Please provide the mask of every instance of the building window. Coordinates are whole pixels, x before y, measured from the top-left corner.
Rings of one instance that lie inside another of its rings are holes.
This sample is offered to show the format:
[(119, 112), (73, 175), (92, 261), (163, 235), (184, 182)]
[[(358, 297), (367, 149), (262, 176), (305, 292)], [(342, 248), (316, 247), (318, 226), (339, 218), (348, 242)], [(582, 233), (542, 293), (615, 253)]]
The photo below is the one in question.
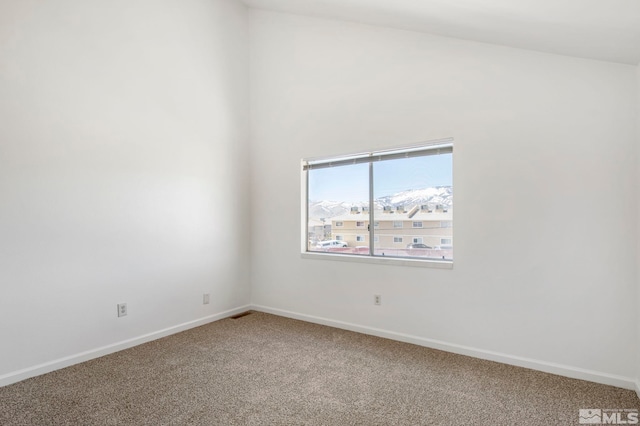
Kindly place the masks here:
[[(309, 239), (342, 240), (342, 235), (336, 234), (336, 228), (343, 228), (345, 223), (355, 224), (361, 234), (347, 237), (360, 242), (370, 241), (371, 252), (349, 247), (331, 256), (350, 255), (391, 258), (396, 257), (420, 258), (426, 260), (453, 261), (452, 239), (453, 233), (453, 145), (452, 140), (445, 140), (399, 149), (393, 149), (339, 157), (303, 160), (303, 176), (305, 180), (306, 196), (304, 214), (307, 229), (304, 235), (303, 250), (313, 253), (315, 246), (306, 244)], [(409, 250), (398, 245), (404, 241), (422, 245), (424, 237), (410, 234), (426, 232), (435, 232), (426, 239), (438, 238), (446, 249), (440, 253), (435, 250)], [(333, 223), (333, 229), (324, 230), (323, 238), (312, 233), (321, 233), (311, 226), (319, 222)], [(357, 211), (361, 220), (355, 221), (352, 213)], [(389, 229), (394, 229), (394, 235), (389, 235)], [(432, 220), (435, 214), (439, 216), (437, 221)], [(374, 227), (367, 227), (366, 223), (373, 223)], [(386, 221), (383, 226), (379, 226), (379, 221)], [(424, 231), (410, 231), (416, 228)]]

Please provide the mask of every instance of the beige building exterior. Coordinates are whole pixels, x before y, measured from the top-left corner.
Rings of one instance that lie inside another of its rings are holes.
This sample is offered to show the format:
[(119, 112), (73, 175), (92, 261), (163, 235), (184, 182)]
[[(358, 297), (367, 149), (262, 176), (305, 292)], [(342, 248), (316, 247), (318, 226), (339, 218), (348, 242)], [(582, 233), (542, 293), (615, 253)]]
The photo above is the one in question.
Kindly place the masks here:
[[(385, 250), (393, 251), (406, 249), (409, 244), (424, 244), (430, 248), (452, 249), (453, 243), (453, 211), (443, 206), (430, 207), (426, 205), (417, 205), (407, 210), (403, 207), (374, 210), (374, 240), (376, 251)], [(349, 247), (368, 247), (370, 243), (369, 226), (369, 212), (353, 209), (350, 214), (331, 218), (331, 239), (345, 241)]]

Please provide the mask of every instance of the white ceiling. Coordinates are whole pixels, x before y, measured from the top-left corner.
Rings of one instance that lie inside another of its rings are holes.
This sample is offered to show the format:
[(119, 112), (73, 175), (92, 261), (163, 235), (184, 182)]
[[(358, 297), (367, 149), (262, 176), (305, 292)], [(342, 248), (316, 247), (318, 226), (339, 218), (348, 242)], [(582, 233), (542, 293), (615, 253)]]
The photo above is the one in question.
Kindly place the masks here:
[(247, 5), (257, 8), (380, 25), (545, 52), (635, 65), (640, 63), (640, 0), (241, 0)]

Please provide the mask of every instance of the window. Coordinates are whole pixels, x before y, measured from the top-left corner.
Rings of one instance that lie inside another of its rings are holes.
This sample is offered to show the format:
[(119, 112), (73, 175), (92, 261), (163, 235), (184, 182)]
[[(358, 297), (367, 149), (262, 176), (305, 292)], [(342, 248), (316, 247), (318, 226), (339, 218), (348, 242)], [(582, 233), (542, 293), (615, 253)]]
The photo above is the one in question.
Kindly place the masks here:
[[(451, 139), (403, 148), (338, 157), (303, 160), (303, 175), (306, 191), (304, 218), (305, 225), (303, 252), (317, 252), (315, 242), (334, 240), (344, 241), (347, 246), (329, 254), (334, 257), (347, 255), (374, 258), (385, 256), (385, 262), (390, 258), (409, 258), (426, 260), (453, 261), (453, 189), (452, 182), (453, 144)], [(439, 240), (441, 245), (431, 250), (409, 250), (406, 243), (436, 245)], [(343, 228), (358, 229), (359, 235), (336, 234), (337, 228)], [(320, 222), (328, 225), (324, 227), (314, 226)], [(374, 223), (372, 228), (366, 223)]]

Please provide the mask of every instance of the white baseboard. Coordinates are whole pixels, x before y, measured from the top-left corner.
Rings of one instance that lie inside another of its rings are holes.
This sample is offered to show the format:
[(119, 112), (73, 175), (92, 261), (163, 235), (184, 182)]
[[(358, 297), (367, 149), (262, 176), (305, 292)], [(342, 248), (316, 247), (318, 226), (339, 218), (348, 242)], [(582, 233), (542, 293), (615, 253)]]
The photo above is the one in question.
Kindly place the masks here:
[(16, 371), (0, 376), (0, 387), (4, 386), (70, 366), (76, 364), (126, 349), (154, 340), (225, 318), (244, 312), (250, 309), (249, 305), (243, 306), (170, 327), (112, 344), (65, 357), (31, 367)]
[(250, 309), (281, 316), (390, 339), (445, 351), (532, 369), (568, 377), (634, 390), (640, 399), (640, 382), (630, 378), (564, 365), (474, 348), (426, 338), (314, 316), (258, 305), (246, 305), (174, 326), (98, 348), (51, 361), (0, 376), (0, 387), (106, 355), (212, 322), (244, 312)]
[(347, 330), (390, 339), (454, 353), (526, 368), (578, 379), (614, 386), (636, 391), (640, 398), (640, 384), (631, 378), (554, 363), (485, 350), (396, 332), (309, 315), (258, 305), (251, 305), (251, 309), (258, 311)]

